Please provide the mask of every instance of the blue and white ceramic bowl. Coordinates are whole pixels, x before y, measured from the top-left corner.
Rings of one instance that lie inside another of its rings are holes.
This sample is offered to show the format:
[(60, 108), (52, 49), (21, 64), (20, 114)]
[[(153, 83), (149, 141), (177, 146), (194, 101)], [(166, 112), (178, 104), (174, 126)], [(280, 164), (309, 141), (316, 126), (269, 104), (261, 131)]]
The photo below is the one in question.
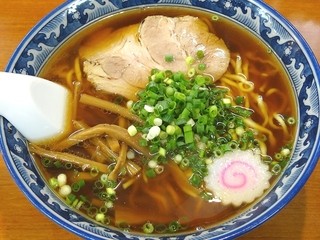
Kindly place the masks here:
[[(117, 12), (149, 5), (175, 5), (198, 8), (222, 15), (243, 26), (256, 35), (269, 46), (282, 62), (290, 76), (297, 102), (299, 117), (298, 121), (299, 125), (292, 159), (281, 177), (270, 192), (260, 201), (242, 214), (220, 225), (208, 230), (201, 230), (187, 236), (179, 235), (174, 239), (223, 239), (234, 238), (243, 234), (263, 223), (285, 206), (297, 193), (305, 183), (316, 165), (319, 155), (319, 115), (320, 71), (318, 63), (308, 46), (298, 32), (280, 15), (261, 1), (257, 0), (124, 0), (76, 0), (66, 2), (43, 19), (25, 38), (12, 57), (6, 70), (12, 72), (35, 75), (39, 72), (48, 57), (65, 41), (78, 31), (104, 17)], [(128, 233), (110, 229), (94, 223), (76, 213), (56, 197), (46, 185), (34, 164), (26, 146), (26, 141), (12, 125), (3, 118), (0, 118), (0, 131), (1, 149), (8, 168), (19, 187), (34, 205), (50, 218), (68, 230), (86, 239), (143, 239), (139, 236), (133, 236)]]

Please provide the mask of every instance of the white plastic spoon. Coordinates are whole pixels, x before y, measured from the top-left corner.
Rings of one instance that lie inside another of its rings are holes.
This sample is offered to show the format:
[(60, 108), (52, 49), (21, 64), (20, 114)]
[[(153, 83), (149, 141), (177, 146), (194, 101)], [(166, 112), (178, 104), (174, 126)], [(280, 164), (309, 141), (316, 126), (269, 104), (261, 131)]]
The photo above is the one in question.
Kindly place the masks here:
[(69, 90), (62, 86), (47, 80), (34, 76), (10, 73), (0, 72), (0, 114), (4, 117), (25, 137), (32, 142), (44, 142), (54, 138), (57, 138), (64, 133), (68, 129), (71, 104), (69, 100), (71, 94), (70, 94)]

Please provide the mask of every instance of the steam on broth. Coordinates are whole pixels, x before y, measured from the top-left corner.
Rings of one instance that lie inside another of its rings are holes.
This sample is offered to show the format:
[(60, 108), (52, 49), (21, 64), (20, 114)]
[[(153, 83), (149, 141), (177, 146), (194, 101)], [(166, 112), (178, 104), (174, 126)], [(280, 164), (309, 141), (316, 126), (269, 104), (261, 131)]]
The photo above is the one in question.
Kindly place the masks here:
[[(272, 177), (266, 177), (269, 187), (284, 167), (290, 156), (290, 147), (295, 135), (294, 117), (296, 116), (294, 100), (287, 76), (279, 62), (264, 44), (246, 30), (219, 16), (214, 16), (210, 13), (190, 9), (162, 7), (134, 10), (107, 18), (78, 33), (70, 39), (53, 55), (40, 74), (44, 78), (63, 84), (74, 92), (74, 132), (69, 138), (48, 146), (37, 146), (30, 144), (30, 149), (34, 154), (42, 173), (51, 185), (67, 203), (85, 215), (105, 225), (125, 229), (133, 232), (158, 233), (188, 232), (216, 225), (243, 211), (248, 205), (245, 200), (239, 204), (226, 204), (207, 188), (204, 180), (210, 181), (207, 168), (203, 172), (199, 181), (191, 181), (196, 172), (187, 166), (182, 165), (177, 152), (173, 151), (160, 163), (154, 160), (150, 154), (150, 146), (141, 144), (145, 119), (139, 114), (140, 110), (137, 106), (144, 101), (143, 97), (137, 98), (131, 110), (126, 107), (129, 100), (117, 94), (111, 94), (97, 90), (88, 80), (83, 68), (84, 59), (78, 54), (86, 40), (93, 37), (98, 46), (107, 32), (113, 32), (128, 25), (139, 23), (149, 15), (179, 16), (196, 16), (203, 20), (214, 33), (225, 42), (231, 54), (228, 68), (221, 78), (211, 84), (213, 88), (223, 92), (223, 99), (230, 99), (230, 103), (239, 105), (242, 110), (252, 109), (248, 117), (240, 116), (240, 120), (244, 122), (245, 130), (249, 129), (252, 134), (252, 149), (246, 146), (242, 148), (257, 151), (262, 164), (267, 167), (268, 174), (274, 173)], [(209, 165), (221, 156), (213, 156), (216, 151), (202, 161)], [(235, 127), (228, 126), (228, 137), (234, 135), (236, 140), (242, 138), (237, 135)], [(115, 107), (104, 102), (110, 102), (122, 107), (113, 111), (105, 110)], [(128, 133), (129, 126), (135, 126), (138, 134)], [(237, 150), (243, 147), (236, 145)]]

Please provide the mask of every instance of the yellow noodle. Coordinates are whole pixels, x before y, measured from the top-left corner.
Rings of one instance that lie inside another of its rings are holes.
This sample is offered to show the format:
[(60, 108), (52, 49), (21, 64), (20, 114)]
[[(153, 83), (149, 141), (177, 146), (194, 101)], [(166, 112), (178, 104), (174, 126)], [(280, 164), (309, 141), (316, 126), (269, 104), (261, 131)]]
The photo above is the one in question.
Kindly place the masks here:
[(265, 142), (262, 141), (258, 139), (256, 140), (258, 141), (262, 156), (263, 155), (267, 155), (267, 147), (265, 143)]
[(29, 145), (30, 152), (37, 154), (41, 156), (59, 160), (69, 163), (75, 164), (81, 167), (83, 171), (88, 170), (90, 171), (93, 168), (97, 168), (100, 172), (107, 173), (109, 172), (107, 166), (107, 165), (92, 161), (72, 154), (61, 152), (52, 151), (41, 148), (31, 143)]
[(238, 83), (226, 77), (221, 77), (220, 80), (222, 82), (227, 84), (225, 85), (231, 86), (237, 88), (238, 87)]
[(201, 198), (197, 198), (196, 201), (198, 202), (195, 203), (194, 210), (196, 212), (200, 212), (201, 209), (203, 205), (203, 200)]
[(274, 119), (275, 120), (273, 117), (273, 115), (270, 119), (269, 117), (269, 126), (273, 129), (281, 129), (281, 126), (278, 125), (274, 123)]
[(67, 72), (69, 73), (66, 74), (66, 78), (64, 79), (66, 79), (66, 83), (69, 88), (69, 89), (73, 89), (73, 77), (74, 71), (73, 69)]
[(240, 82), (239, 85), (240, 90), (244, 92), (250, 92), (254, 90), (254, 84), (251, 82), (246, 83)]
[(242, 71), (244, 75), (245, 75), (248, 80), (249, 78), (249, 62), (246, 60), (244, 60), (242, 66)]
[(239, 86), (242, 88), (241, 90), (248, 92), (248, 91), (252, 91), (254, 89), (254, 85), (253, 82), (247, 80), (246, 76), (242, 74), (233, 74), (227, 73), (225, 74), (224, 74), (223, 78), (226, 78), (234, 81), (239, 82)]
[[(135, 196), (137, 196), (137, 192), (139, 191), (139, 184), (135, 184), (131, 186), (130, 191), (129, 197), (128, 200), (128, 206), (134, 206), (137, 204), (135, 203), (136, 199)], [(140, 176), (142, 175), (138, 175), (136, 178), (138, 181), (138, 178), (142, 177)]]
[(106, 110), (124, 117), (130, 120), (132, 120), (136, 122), (140, 122), (141, 124), (142, 120), (139, 117), (133, 114), (126, 108), (110, 102), (108, 101), (103, 100), (93, 96), (91, 96), (87, 94), (81, 94), (80, 98), (80, 102), (88, 105), (93, 106)]
[(178, 206), (180, 205), (180, 201), (179, 201), (180, 199), (177, 193), (173, 188), (171, 184), (168, 184), (166, 187), (167, 192), (168, 190), (169, 195), (173, 201), (173, 203), (176, 205), (174, 206)]
[(265, 59), (267, 58), (262, 58), (258, 56), (253, 52), (248, 52), (246, 55), (246, 59), (247, 57), (248, 61), (253, 62), (258, 62), (262, 64), (260, 65), (269, 66), (270, 68), (271, 69), (277, 69), (274, 67), (274, 63), (270, 60)]
[(266, 103), (263, 101), (263, 97), (261, 95), (257, 95), (257, 103), (259, 107), (259, 109), (262, 115), (262, 117), (264, 120), (262, 124), (262, 126), (264, 126), (265, 127), (268, 123), (269, 119), (268, 110)]
[(175, 164), (171, 164), (173, 163), (169, 164), (168, 163), (168, 167), (175, 168), (175, 170), (173, 170), (175, 174), (171, 175), (173, 176), (175, 180), (177, 185), (179, 185), (180, 189), (185, 193), (190, 196), (194, 197), (198, 197), (198, 193), (197, 189), (190, 185), (190, 184), (187, 180), (187, 178), (180, 168)]
[(242, 72), (242, 59), (239, 55), (236, 57), (235, 66), (235, 74), (243, 73)]
[(80, 64), (80, 60), (79, 57), (77, 57), (74, 62), (74, 66), (76, 78), (78, 82), (82, 82), (82, 73)]
[(182, 205), (181, 200), (182, 199), (174, 188), (171, 184), (167, 184), (166, 186), (166, 190), (167, 190), (170, 197), (171, 197), (170, 200), (175, 207), (175, 210), (177, 213), (178, 211), (180, 216), (185, 216), (187, 215), (189, 210), (187, 208), (183, 207), (183, 203)]
[(253, 121), (252, 119), (248, 118), (246, 119), (244, 119), (244, 121), (247, 125), (248, 126), (252, 128), (257, 130), (258, 131), (267, 135), (268, 137), (268, 139), (271, 145), (274, 146), (276, 145), (276, 141), (275, 137), (274, 137), (272, 132), (268, 129)]
[(279, 109), (278, 107), (277, 112), (283, 112), (285, 109), (287, 105), (286, 97), (285, 93), (282, 92), (275, 88), (270, 88), (265, 94), (266, 97), (270, 97), (274, 98), (276, 97), (271, 95), (277, 95), (281, 98), (277, 101), (279, 104)]
[(145, 191), (145, 194), (151, 196), (153, 198), (153, 202), (157, 202), (156, 206), (157, 205), (160, 208), (162, 212), (168, 212), (170, 208), (169, 208), (167, 199), (165, 198), (167, 197), (166, 195), (162, 195), (162, 194), (155, 191)]
[(279, 114), (275, 113), (274, 115), (273, 113), (273, 118), (277, 120), (283, 130), (283, 131), (286, 136), (286, 137), (290, 135), (289, 134), (287, 126), (281, 114)]

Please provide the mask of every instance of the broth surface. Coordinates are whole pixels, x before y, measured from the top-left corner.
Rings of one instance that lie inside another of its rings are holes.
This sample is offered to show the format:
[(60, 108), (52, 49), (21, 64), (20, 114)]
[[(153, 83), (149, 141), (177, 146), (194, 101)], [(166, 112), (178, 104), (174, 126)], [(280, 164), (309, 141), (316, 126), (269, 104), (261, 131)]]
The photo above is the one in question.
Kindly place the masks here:
[[(213, 14), (188, 8), (160, 7), (162, 8), (147, 8), (130, 11), (106, 18), (79, 32), (60, 47), (45, 65), (41, 72), (40, 76), (65, 85), (65, 73), (74, 67), (74, 63), (82, 43), (86, 38), (94, 36), (99, 39), (100, 34), (108, 29), (112, 31), (130, 24), (141, 22), (146, 16), (158, 14), (168, 16), (193, 15), (205, 20), (219, 37), (224, 40), (231, 53), (237, 53), (249, 62), (249, 77), (254, 84), (257, 93), (263, 96), (270, 110), (278, 108), (279, 103), (282, 99), (264, 95), (267, 89), (275, 88), (287, 93), (286, 106), (281, 114), (289, 116), (296, 116), (295, 103), (289, 80), (277, 58), (270, 52), (268, 47), (251, 33), (227, 19), (220, 17), (218, 21), (210, 21)], [(114, 209), (108, 212), (111, 218), (109, 225), (126, 229), (130, 225), (130, 231), (141, 232), (141, 225), (148, 221), (158, 224), (160, 229), (162, 224), (178, 221), (184, 226), (183, 232), (193, 231), (198, 229), (211, 227), (229, 219), (240, 213), (249, 206), (245, 205), (237, 208), (230, 206), (223, 206), (217, 201), (208, 202), (199, 197), (192, 197), (181, 190), (179, 185), (188, 182), (186, 177), (178, 180), (175, 168), (171, 163), (162, 174), (146, 183), (140, 174), (133, 185), (127, 189), (117, 186), (117, 198)], [(118, 122), (118, 116), (98, 109), (79, 104), (76, 119), (84, 122), (90, 126), (102, 123), (114, 123)], [(295, 128), (290, 130), (290, 139), (284, 137), (281, 130), (273, 130), (273, 134), (277, 141), (276, 147), (268, 146), (268, 155), (272, 156), (284, 145), (293, 140), (295, 135)], [(119, 97), (96, 91), (86, 80), (84, 75), (82, 92), (104, 99), (113, 101)], [(44, 167), (37, 158), (39, 168), (47, 180), (63, 171), (62, 169), (52, 169)], [(78, 193), (93, 199), (96, 197), (89, 191), (94, 184), (94, 180), (89, 180), (85, 188)], [(65, 172), (71, 180), (83, 175), (77, 171), (67, 170)], [(259, 116), (253, 117), (255, 121), (260, 122), (264, 121)], [(272, 79), (268, 73), (272, 70)], [(94, 200), (98, 205), (100, 200)], [(165, 196), (166, 203), (161, 196)], [(73, 151), (78, 151), (76, 146)], [(276, 180), (275, 176), (272, 181)]]

